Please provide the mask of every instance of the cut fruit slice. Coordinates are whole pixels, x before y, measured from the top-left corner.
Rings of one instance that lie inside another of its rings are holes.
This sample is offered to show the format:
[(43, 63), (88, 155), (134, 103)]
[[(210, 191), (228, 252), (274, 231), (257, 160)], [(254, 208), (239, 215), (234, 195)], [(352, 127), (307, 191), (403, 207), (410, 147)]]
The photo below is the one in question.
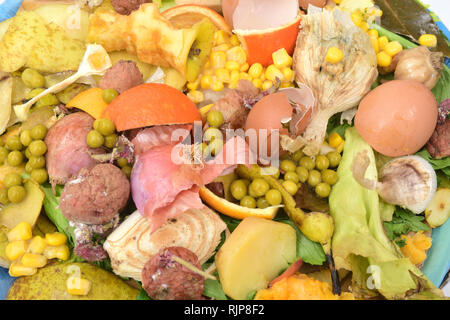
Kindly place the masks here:
[(99, 88), (91, 88), (78, 94), (67, 103), (66, 107), (70, 109), (71, 108), (77, 108), (87, 113), (96, 119), (99, 119), (104, 111), (108, 105), (103, 99), (102, 94), (103, 90)]
[(427, 206), (425, 210), (425, 215), (427, 223), (433, 228), (439, 227), (445, 223), (450, 216), (450, 189), (446, 188), (439, 188), (436, 192), (431, 201)]
[(175, 27), (180, 28), (189, 28), (191, 27), (205, 18), (207, 18), (214, 24), (217, 29), (223, 30), (231, 34), (231, 27), (227, 24), (225, 20), (220, 14), (213, 10), (205, 6), (197, 5), (187, 4), (185, 5), (180, 5), (169, 9), (162, 12), (162, 16), (169, 20)]
[(110, 103), (103, 113), (103, 117), (107, 117), (113, 121), (118, 131), (121, 131), (150, 126), (157, 125), (184, 124), (191, 123), (202, 120), (200, 112), (192, 101), (184, 94), (180, 91), (166, 84), (149, 83), (137, 86), (125, 91)]
[(301, 12), (292, 22), (277, 28), (262, 30), (247, 30), (237, 29), (233, 31), (238, 37), (243, 47), (247, 54), (247, 60), (248, 64), (259, 63), (266, 67), (273, 63), (272, 53), (282, 48), (284, 48), (291, 57), (294, 51), (302, 15)]
[(265, 208), (266, 209), (250, 208), (244, 207), (233, 203), (216, 195), (205, 187), (201, 187), (199, 193), (201, 199), (212, 208), (223, 214), (233, 218), (241, 220), (248, 217), (258, 217), (268, 219), (273, 219), (276, 215), (278, 211), (281, 206), (273, 206)]

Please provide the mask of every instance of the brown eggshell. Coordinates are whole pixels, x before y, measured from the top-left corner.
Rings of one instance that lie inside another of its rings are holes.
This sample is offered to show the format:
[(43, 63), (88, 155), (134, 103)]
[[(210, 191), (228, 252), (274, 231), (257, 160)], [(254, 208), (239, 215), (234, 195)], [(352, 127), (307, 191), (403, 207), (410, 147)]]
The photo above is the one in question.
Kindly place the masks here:
[(355, 128), (365, 141), (371, 145), (375, 150), (384, 155), (394, 157), (413, 154), (422, 148), (431, 136), (435, 128), (437, 121), (437, 103), (433, 94), (428, 88), (419, 82), (408, 80), (394, 80), (383, 84), (374, 89), (362, 99), (355, 117)]
[(309, 4), (313, 5), (314, 6), (322, 8), (326, 5), (327, 1), (328, 0), (299, 0), (299, 6), (303, 9), (308, 9)]

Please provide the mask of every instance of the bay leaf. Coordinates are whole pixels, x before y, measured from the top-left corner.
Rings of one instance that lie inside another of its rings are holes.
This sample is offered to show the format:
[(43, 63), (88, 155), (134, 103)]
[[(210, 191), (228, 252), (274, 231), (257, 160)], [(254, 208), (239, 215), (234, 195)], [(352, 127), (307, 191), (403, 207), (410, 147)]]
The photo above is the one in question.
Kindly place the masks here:
[(384, 12), (381, 18), (381, 25), (385, 28), (391, 31), (406, 37), (412, 41), (418, 43), (418, 39), (423, 34), (434, 34), (437, 38), (437, 46), (431, 50), (435, 51), (439, 51), (443, 52), (445, 56), (450, 57), (450, 48), (444, 37), (430, 15), (424, 7), (415, 0), (375, 0), (375, 4)]

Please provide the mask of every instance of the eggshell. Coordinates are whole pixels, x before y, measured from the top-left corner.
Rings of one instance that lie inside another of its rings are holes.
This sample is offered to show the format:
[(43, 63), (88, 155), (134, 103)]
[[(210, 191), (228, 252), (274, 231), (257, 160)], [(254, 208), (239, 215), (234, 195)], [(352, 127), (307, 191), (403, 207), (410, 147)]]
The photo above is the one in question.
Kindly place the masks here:
[(314, 6), (322, 8), (326, 5), (327, 1), (328, 0), (299, 0), (299, 6), (304, 9), (308, 9), (309, 4), (313, 5)]
[(383, 84), (374, 89), (362, 99), (355, 117), (355, 128), (365, 141), (371, 145), (375, 150), (384, 155), (394, 157), (403, 156), (413, 154), (422, 148), (431, 136), (436, 126), (437, 120), (437, 103), (433, 94), (427, 87), (417, 81), (405, 80), (394, 80)]

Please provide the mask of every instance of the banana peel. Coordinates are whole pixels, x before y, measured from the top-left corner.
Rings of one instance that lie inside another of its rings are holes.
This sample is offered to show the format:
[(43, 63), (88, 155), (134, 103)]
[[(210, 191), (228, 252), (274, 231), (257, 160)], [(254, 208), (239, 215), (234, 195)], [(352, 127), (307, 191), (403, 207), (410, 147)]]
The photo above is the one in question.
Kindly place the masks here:
[[(130, 286), (112, 273), (88, 263), (55, 263), (39, 269), (36, 274), (31, 276), (21, 277), (16, 280), (11, 287), (6, 297), (7, 300), (136, 300), (139, 290)], [(84, 296), (76, 296), (68, 293), (66, 287), (66, 282), (68, 277), (78, 275), (91, 282), (91, 288), (88, 294)]]

